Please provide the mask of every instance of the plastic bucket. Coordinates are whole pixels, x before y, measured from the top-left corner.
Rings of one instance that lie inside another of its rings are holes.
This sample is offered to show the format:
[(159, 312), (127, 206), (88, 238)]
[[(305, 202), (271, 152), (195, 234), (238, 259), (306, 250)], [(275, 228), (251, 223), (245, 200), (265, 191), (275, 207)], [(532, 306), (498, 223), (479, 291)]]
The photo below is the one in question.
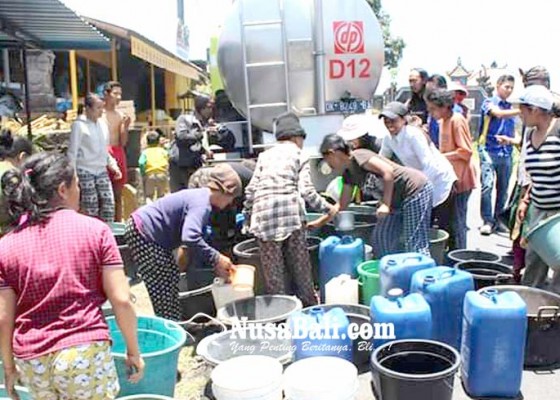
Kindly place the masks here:
[(247, 356), (241, 356), (221, 363), (213, 370), (211, 375), (212, 383), (212, 391), (216, 400), (282, 400), (282, 376), (283, 368), (281, 363), (274, 358), (265, 356), (255, 355), (249, 355)]
[(192, 289), (189, 288), (188, 278), (186, 274), (181, 274), (179, 284), (179, 300), (181, 308), (182, 318), (186, 320), (190, 319), (196, 314), (201, 312), (213, 316), (216, 314), (216, 309), (214, 305), (214, 300), (212, 294), (213, 283), (205, 286)]
[(544, 220), (528, 232), (527, 237), (530, 246), (546, 263), (549, 267), (554, 268), (560, 267), (560, 213), (555, 215)]
[(369, 307), (371, 302), (372, 297), (380, 293), (380, 280), (379, 267), (380, 263), (379, 260), (372, 260), (361, 263), (357, 266), (357, 270), (360, 284), (360, 303)]
[(431, 257), (435, 260), (437, 265), (443, 265), (445, 262), (445, 255), (447, 248), (448, 243), (449, 235), (446, 231), (439, 229), (429, 229), (429, 242)]
[(460, 262), (476, 260), (477, 261), (481, 261), (494, 262), (498, 263), (501, 261), (501, 257), (499, 255), (485, 251), (477, 250), (457, 249), (459, 250), (454, 250), (448, 253), (447, 257), (450, 261), (452, 265), (454, 265)]
[(454, 348), (440, 342), (423, 340), (400, 340), (385, 344), (374, 351), (371, 363), (374, 390), (377, 399), (451, 400), (453, 395), (454, 376), (457, 372), (460, 364), (460, 355)]
[(255, 267), (251, 265), (240, 264), (236, 266), (235, 273), (233, 274), (232, 281), (233, 288), (236, 290), (252, 290), (254, 286), (255, 276)]
[(112, 354), (115, 360), (121, 390), (119, 394), (123, 396), (142, 394), (154, 394), (166, 396), (173, 396), (175, 388), (179, 353), (186, 340), (186, 333), (183, 328), (176, 323), (162, 318), (149, 316), (138, 316), (138, 340), (141, 354), (145, 363), (144, 379), (135, 384), (129, 383), (127, 379), (127, 368), (125, 364), (126, 346), (122, 334), (118, 328), (114, 317), (106, 318), (112, 339)]
[[(20, 386), (16, 386), (16, 391), (18, 394), (20, 398), (20, 400), (32, 400), (32, 398), (29, 392), (26, 388)], [(0, 400), (10, 400), (10, 398), (7, 393), (5, 386), (3, 384), (1, 385), (0, 386)], [(4, 373), (2, 368), (2, 381), (4, 378)]]
[(350, 362), (337, 357), (311, 357), (296, 362), (287, 367), (284, 376), (284, 391), (286, 400), (354, 400), (359, 387), (358, 374), (357, 368)]
[(455, 264), (455, 268), (471, 273), (473, 277), (476, 290), (489, 286), (497, 285), (512, 284), (514, 283), (513, 272), (511, 268), (505, 265), (499, 263), (482, 261), (466, 261)]

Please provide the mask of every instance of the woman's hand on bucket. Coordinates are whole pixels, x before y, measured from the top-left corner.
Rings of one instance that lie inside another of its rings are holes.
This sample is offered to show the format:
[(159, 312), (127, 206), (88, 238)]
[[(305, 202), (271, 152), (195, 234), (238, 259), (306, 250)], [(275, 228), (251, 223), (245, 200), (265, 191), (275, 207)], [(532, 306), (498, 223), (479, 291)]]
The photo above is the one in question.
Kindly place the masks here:
[(139, 355), (135, 355), (127, 354), (126, 358), (125, 363), (129, 372), (128, 375), (128, 381), (132, 383), (136, 383), (140, 381), (143, 377), (145, 364), (141, 356)]
[(215, 272), (217, 276), (222, 278), (229, 282), (230, 277), (233, 273), (235, 268), (230, 258), (222, 254), (219, 254), (215, 267)]

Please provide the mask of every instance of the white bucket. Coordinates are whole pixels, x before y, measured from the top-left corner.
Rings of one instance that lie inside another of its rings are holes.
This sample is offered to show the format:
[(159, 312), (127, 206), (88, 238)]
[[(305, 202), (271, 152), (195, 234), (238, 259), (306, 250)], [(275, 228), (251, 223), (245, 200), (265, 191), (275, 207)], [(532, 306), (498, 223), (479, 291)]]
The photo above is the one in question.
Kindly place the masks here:
[(240, 356), (221, 363), (214, 369), (211, 375), (213, 396), (218, 400), (282, 400), (282, 374), (283, 368), (281, 363), (277, 360), (271, 357), (263, 356), (251, 356)]
[(238, 290), (234, 288), (232, 284), (226, 284), (223, 278), (215, 278), (212, 287), (212, 294), (216, 310), (219, 310), (227, 304), (234, 301), (243, 299), (245, 298), (254, 297), (254, 293), (252, 288), (240, 289)]
[(337, 357), (312, 357), (295, 362), (286, 369), (284, 376), (284, 389), (286, 400), (355, 400), (359, 385), (357, 368), (350, 362)]

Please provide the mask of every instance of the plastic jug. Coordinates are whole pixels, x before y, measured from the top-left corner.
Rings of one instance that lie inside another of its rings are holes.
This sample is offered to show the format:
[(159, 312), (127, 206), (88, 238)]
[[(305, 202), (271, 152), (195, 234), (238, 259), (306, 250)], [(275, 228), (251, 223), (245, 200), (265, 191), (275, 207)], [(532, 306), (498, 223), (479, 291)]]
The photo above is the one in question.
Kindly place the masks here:
[(337, 277), (332, 279), (326, 284), (325, 291), (325, 304), (358, 304), (358, 297), (359, 287), (357, 279), (352, 279), (350, 275), (342, 274)]
[(401, 253), (399, 254), (387, 255), (380, 260), (380, 271), (381, 295), (385, 296), (391, 288), (401, 288), (405, 296), (409, 293), (411, 279), (414, 273), (420, 270), (435, 267), (435, 261), (431, 258), (419, 253)]
[(321, 301), (325, 302), (325, 288), (328, 281), (342, 274), (350, 275), (353, 278), (357, 278), (357, 267), (364, 259), (365, 250), (363, 241), (359, 238), (355, 239), (350, 236), (344, 236), (341, 238), (335, 236), (331, 236), (321, 242), (319, 249), (319, 283), (321, 295)]
[(216, 310), (217, 310), (223, 307), (227, 304), (234, 301), (254, 296), (253, 288), (235, 289), (232, 284), (226, 284), (223, 278), (215, 278), (211, 289), (214, 302)]
[(339, 357), (352, 362), (353, 348), (352, 338), (348, 335), (349, 325), (349, 320), (346, 314), (342, 308), (336, 307), (327, 312), (323, 307), (317, 306), (304, 313), (300, 311), (294, 312), (289, 319), (289, 324), (292, 335), (292, 345), (295, 346), (295, 359), (299, 360), (310, 357), (321, 356), (328, 356)]
[(413, 275), (410, 289), (411, 293), (421, 293), (430, 306), (432, 315), (432, 322), (433, 326), (432, 337), (434, 340), (445, 343), (459, 350), (461, 345), (462, 327), (462, 314), (464, 299), (467, 292), (474, 290), (474, 282), (473, 277), (470, 273), (460, 270), (447, 267), (441, 266), (418, 271)]
[(505, 292), (499, 293), (493, 289), (487, 289), (479, 293), (472, 291), (467, 293), (464, 302), (464, 310), (463, 333), (461, 352), (462, 361), (461, 372), (463, 383), (469, 397), (514, 398), (519, 395), (521, 385), (527, 329), (527, 307), (522, 298), (515, 292)]
[(396, 288), (389, 291), (387, 298), (382, 296), (375, 296), (372, 298), (370, 311), (371, 315), (371, 320), (374, 325), (375, 335), (373, 339), (373, 346), (376, 348), (384, 344), (395, 340), (410, 339), (431, 339), (432, 327), (432, 322), (430, 306), (420, 294), (416, 293), (404, 296), (402, 289)]

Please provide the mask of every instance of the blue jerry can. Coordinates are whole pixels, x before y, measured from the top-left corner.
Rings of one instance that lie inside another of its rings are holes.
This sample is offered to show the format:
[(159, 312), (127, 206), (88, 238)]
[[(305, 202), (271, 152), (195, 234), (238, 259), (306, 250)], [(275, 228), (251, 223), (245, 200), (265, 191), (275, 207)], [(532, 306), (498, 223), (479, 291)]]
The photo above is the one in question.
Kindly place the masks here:
[(364, 261), (364, 244), (362, 239), (349, 236), (344, 236), (341, 238), (334, 236), (330, 236), (321, 242), (319, 250), (319, 283), (321, 296), (321, 300), (324, 301), (325, 285), (332, 279), (342, 274), (350, 275), (353, 279), (357, 278), (357, 266)]
[(461, 373), (464, 386), (468, 395), (472, 397), (493, 397), (506, 398), (518, 396), (521, 386), (527, 328), (527, 310), (526, 305), (522, 298), (515, 292), (507, 292), (499, 293), (493, 289), (488, 289), (478, 293), (473, 291), (466, 294), (464, 305), (463, 335), (461, 350), (462, 363), (461, 368)]
[(381, 290), (380, 295), (386, 295), (390, 289), (397, 288), (402, 289), (405, 295), (409, 293), (410, 287), (410, 282), (413, 274), (420, 270), (435, 267), (435, 261), (430, 257), (417, 253), (401, 253), (399, 254), (387, 255), (380, 260), (380, 282)]
[(346, 314), (342, 308), (336, 307), (326, 312), (322, 306), (316, 306), (305, 312), (299, 311), (293, 313), (289, 318), (289, 324), (292, 337), (292, 344), (295, 348), (295, 360), (318, 356), (330, 356), (339, 357), (352, 362), (353, 350), (352, 336), (348, 335), (350, 322)]
[[(404, 297), (402, 289), (396, 288), (389, 291), (387, 298), (382, 296), (373, 296), (371, 301), (370, 314), (372, 323), (374, 323), (374, 330), (375, 336), (373, 342), (375, 348), (394, 340), (409, 339), (431, 339), (432, 329), (432, 322), (430, 306), (420, 294), (414, 293)], [(394, 338), (379, 338), (378, 335), (389, 332), (387, 325), (380, 324), (393, 324)]]
[(434, 340), (442, 342), (454, 347), (455, 349), (460, 350), (462, 333), (463, 307), (464, 299), (467, 292), (474, 290), (474, 281), (472, 275), (468, 272), (448, 267), (441, 266), (418, 271), (413, 275), (410, 289), (411, 293), (421, 293), (430, 306), (432, 315), (432, 322), (433, 326), (432, 337)]

